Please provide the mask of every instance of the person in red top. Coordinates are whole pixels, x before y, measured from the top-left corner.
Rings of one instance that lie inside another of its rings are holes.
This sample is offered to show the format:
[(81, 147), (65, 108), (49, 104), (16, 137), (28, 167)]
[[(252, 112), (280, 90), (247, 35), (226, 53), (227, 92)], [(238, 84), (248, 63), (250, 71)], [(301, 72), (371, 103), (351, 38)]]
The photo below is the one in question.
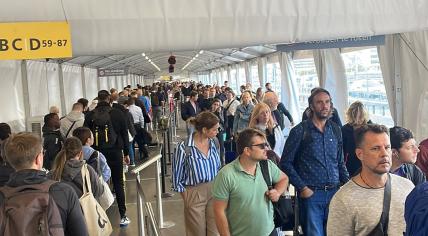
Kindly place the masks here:
[(415, 164), (423, 171), (426, 176), (428, 175), (428, 139), (424, 139), (419, 145), (419, 149), (420, 151), (417, 156), (417, 160)]

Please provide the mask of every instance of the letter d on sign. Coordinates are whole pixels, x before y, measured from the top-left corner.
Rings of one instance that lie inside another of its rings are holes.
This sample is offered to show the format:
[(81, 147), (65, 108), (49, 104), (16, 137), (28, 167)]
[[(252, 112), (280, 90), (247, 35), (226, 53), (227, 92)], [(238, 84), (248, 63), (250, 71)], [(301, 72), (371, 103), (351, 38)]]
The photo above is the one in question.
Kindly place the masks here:
[(38, 39), (30, 38), (30, 50), (36, 50), (40, 48), (40, 41)]

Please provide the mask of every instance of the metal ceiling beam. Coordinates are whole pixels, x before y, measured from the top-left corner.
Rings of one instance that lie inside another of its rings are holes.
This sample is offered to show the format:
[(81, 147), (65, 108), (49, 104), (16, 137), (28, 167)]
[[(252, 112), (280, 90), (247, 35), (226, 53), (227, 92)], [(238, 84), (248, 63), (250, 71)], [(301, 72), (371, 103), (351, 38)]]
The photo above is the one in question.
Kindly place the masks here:
[(238, 51), (255, 57), (259, 57), (262, 55), (258, 53), (253, 50), (250, 49), (252, 48), (250, 48), (246, 47), (248, 48), (243, 48)]
[[(142, 57), (140, 58), (139, 58), (135, 60), (134, 60), (131, 62), (126, 63), (125, 66), (125, 67), (127, 66), (132, 66), (141, 64), (139, 62), (139, 61), (144, 60), (146, 59)], [(117, 64), (113, 66), (110, 66), (108, 67), (112, 69), (123, 68), (124, 66), (120, 64)]]
[(90, 66), (95, 63), (105, 59), (108, 57), (106, 56), (102, 56), (98, 57), (90, 61), (83, 64), (83, 66), (87, 66), (86, 65)]
[(99, 66), (99, 67), (104, 68), (108, 67), (108, 66), (121, 60), (125, 58), (123, 58), (118, 60), (119, 59), (111, 58), (111, 56), (123, 56), (121, 55), (112, 55), (108, 56), (105, 58), (111, 60), (111, 62), (107, 62)]
[[(119, 64), (123, 63), (122, 64), (126, 61), (131, 59), (132, 58), (139, 56), (142, 57), (141, 54), (134, 54), (136, 55), (131, 55), (128, 57), (126, 57), (123, 59), (111, 64), (104, 68), (110, 68), (118, 64)], [(125, 64), (126, 66), (126, 63)]]
[(216, 53), (214, 54), (219, 54), (223, 56), (228, 56), (236, 59), (239, 60), (243, 61), (247, 59), (245, 58), (240, 57), (236, 56), (233, 56), (232, 54), (237, 52), (240, 50), (236, 49), (231, 49), (233, 50), (229, 53), (225, 53), (220, 51), (216, 51), (212, 50), (208, 51), (209, 52)]
[(80, 56), (76, 57), (74, 57), (67, 59), (61, 59), (57, 60), (62, 62), (60, 63), (63, 63), (71, 61), (75, 59), (80, 58)]

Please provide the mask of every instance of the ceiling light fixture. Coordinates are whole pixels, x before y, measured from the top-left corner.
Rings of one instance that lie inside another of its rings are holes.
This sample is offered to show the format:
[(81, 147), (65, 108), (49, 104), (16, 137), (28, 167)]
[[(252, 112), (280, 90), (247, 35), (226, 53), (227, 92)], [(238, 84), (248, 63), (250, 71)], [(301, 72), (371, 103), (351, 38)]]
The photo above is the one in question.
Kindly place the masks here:
[(196, 59), (199, 55), (200, 54), (201, 54), (205, 51), (201, 50), (200, 49), (199, 53), (197, 53), (184, 67), (180, 70), (185, 70), (195, 59), (196, 61)]
[(159, 71), (161, 71), (159, 67), (144, 53), (140, 54), (152, 65)]

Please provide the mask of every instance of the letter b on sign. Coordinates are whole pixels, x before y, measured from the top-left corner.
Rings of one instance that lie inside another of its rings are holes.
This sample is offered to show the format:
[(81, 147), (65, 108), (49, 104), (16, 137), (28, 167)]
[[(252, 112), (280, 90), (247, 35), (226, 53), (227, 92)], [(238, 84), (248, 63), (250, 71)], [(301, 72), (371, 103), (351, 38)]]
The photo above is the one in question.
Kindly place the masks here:
[(9, 49), (8, 42), (6, 39), (0, 39), (0, 51), (7, 51)]

